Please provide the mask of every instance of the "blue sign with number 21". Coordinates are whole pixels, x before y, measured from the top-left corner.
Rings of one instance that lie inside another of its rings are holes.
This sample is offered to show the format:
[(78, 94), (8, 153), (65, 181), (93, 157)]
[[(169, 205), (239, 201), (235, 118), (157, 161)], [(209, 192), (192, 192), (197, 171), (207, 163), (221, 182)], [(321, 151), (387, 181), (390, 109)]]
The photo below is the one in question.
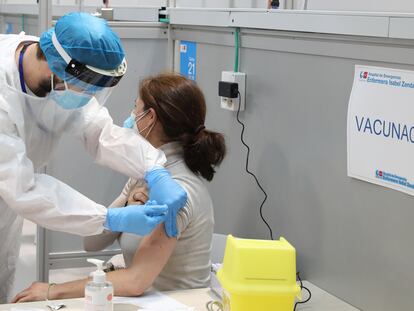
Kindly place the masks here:
[(180, 48), (180, 73), (184, 76), (190, 79), (195, 81), (196, 79), (196, 43), (194, 42), (185, 41), (181, 41)]

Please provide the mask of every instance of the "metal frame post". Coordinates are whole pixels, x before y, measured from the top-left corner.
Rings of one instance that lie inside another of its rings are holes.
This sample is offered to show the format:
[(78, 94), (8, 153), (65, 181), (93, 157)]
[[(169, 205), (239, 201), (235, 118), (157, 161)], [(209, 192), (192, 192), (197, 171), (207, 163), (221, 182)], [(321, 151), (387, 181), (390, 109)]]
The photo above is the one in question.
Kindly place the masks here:
[(48, 243), (46, 242), (47, 238), (46, 229), (45, 229), (37, 225), (36, 253), (37, 271), (37, 280), (43, 282), (48, 282), (49, 276), (49, 251), (47, 247)]
[(39, 26), (38, 31), (39, 29), (39, 35), (51, 27), (52, 19), (52, 0), (38, 0), (39, 12)]

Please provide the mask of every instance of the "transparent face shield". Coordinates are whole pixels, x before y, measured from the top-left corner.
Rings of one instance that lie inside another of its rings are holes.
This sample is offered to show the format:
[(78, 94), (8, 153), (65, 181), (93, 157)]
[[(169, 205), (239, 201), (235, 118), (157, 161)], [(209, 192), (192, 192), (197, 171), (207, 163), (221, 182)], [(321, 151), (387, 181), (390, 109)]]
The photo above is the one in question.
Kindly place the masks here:
[[(67, 64), (64, 70), (64, 75), (63, 80), (56, 76), (52, 77), (52, 88), (51, 95), (64, 109), (76, 109), (88, 104), (86, 103), (94, 96), (100, 105), (104, 105), (113, 90), (113, 87), (117, 85), (126, 72), (127, 68), (126, 59), (114, 70), (104, 70), (83, 64), (70, 57), (57, 40), (55, 33), (52, 34), (52, 41), (54, 46), (62, 58)], [(69, 98), (72, 96), (72, 100)]]
[[(91, 99), (93, 96), (102, 105), (104, 105), (112, 92), (113, 88), (120, 80), (122, 76), (112, 80), (107, 78), (107, 76), (96, 74), (86, 67), (87, 66), (80, 65), (85, 71), (78, 71), (76, 77), (70, 74), (66, 74), (66, 77), (64, 81), (60, 80), (52, 89), (61, 93), (65, 91), (70, 94), (74, 95), (74, 101), (80, 101), (81, 103), (74, 103), (72, 108), (80, 108), (82, 103), (85, 104), (87, 98)], [(71, 109), (70, 106), (65, 105), (66, 109)], [(67, 68), (72, 65), (70, 63)], [(98, 79), (102, 78), (102, 80)]]

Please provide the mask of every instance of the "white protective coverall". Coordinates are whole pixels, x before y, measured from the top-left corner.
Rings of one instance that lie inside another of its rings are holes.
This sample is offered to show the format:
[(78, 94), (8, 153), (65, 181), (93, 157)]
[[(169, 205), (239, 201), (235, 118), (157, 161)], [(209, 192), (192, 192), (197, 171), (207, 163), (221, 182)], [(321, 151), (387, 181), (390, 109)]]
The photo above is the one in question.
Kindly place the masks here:
[(133, 134), (133, 131), (114, 125), (107, 109), (99, 105), (96, 101), (73, 113), (54, 104), (47, 103), (47, 98), (39, 98), (30, 104), (21, 90), (18, 68), (15, 58), (15, 50), (22, 41), (38, 41), (38, 37), (19, 35), (0, 35), (0, 303), (5, 303), (13, 282), (16, 263), (19, 255), (22, 216), (46, 228), (84, 236), (102, 233), (106, 215), (106, 207), (96, 203), (62, 182), (48, 175), (35, 173), (35, 169), (45, 165), (54, 151), (63, 132), (68, 132), (79, 137), (83, 142), (87, 150), (97, 163), (104, 165), (131, 177), (142, 178), (146, 171), (156, 166), (163, 166), (166, 160), (162, 152), (154, 148), (141, 136)]

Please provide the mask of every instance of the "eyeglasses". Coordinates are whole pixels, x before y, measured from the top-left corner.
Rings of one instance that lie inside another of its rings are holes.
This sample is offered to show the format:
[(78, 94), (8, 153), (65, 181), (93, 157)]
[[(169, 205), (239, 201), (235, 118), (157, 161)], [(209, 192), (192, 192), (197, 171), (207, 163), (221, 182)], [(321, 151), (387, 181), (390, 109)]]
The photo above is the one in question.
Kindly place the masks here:
[(52, 74), (51, 77), (51, 89), (57, 91), (61, 91), (70, 90), (74, 91), (78, 93), (88, 93), (88, 92), (79, 88), (69, 84), (62, 80), (58, 77), (56, 75)]
[(66, 89), (66, 85), (64, 81), (58, 78), (56, 75), (52, 74), (51, 77), (51, 89), (57, 91), (61, 91)]

